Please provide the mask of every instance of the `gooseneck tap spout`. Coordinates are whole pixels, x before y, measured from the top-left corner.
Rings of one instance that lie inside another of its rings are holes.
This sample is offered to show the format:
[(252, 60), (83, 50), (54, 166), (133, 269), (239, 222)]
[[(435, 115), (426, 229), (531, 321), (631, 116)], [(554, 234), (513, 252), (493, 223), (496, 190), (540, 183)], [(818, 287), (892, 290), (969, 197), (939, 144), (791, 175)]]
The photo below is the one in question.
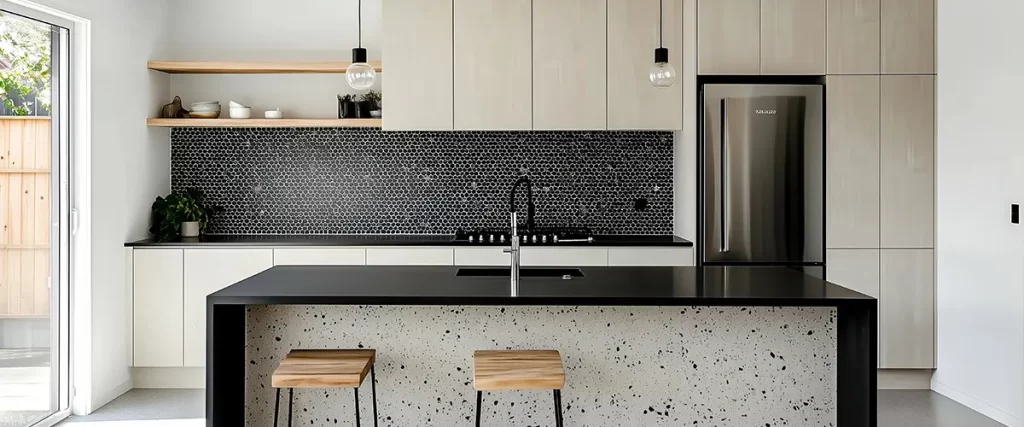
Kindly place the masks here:
[(502, 251), (510, 254), (510, 290), (511, 296), (518, 296), (519, 292), (520, 260), (520, 240), (518, 234), (518, 225), (517, 208), (515, 197), (517, 191), (521, 185), (525, 184), (527, 188), (528, 205), (527, 210), (527, 229), (533, 231), (535, 227), (534, 222), (534, 204), (532, 192), (532, 182), (526, 177), (522, 177), (515, 182), (510, 193), (510, 214), (511, 230), (510, 247)]

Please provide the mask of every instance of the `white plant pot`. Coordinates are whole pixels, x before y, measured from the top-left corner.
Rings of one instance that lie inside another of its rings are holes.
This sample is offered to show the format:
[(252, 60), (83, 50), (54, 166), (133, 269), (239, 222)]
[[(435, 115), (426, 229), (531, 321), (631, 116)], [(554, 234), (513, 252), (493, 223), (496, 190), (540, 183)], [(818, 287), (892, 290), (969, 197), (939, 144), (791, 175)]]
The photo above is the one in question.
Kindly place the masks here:
[(187, 222), (182, 222), (180, 229), (180, 233), (183, 238), (194, 237), (198, 237), (200, 233), (200, 226), (198, 221), (191, 221)]

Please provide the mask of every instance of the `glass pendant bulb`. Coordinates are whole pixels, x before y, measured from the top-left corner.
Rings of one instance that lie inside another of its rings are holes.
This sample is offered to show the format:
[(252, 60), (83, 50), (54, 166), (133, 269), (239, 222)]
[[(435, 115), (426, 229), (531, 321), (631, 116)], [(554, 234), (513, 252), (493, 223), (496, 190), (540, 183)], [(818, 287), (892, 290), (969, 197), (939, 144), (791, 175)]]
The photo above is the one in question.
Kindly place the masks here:
[(649, 77), (653, 86), (658, 87), (669, 87), (673, 85), (677, 77), (677, 73), (675, 69), (668, 61), (668, 48), (657, 48), (655, 52), (655, 63), (650, 70)]
[(365, 48), (354, 48), (352, 55), (352, 62), (346, 70), (346, 78), (348, 83), (353, 89), (360, 90), (367, 90), (371, 88), (375, 82), (376, 78), (376, 72), (374, 68), (366, 62), (367, 53)]

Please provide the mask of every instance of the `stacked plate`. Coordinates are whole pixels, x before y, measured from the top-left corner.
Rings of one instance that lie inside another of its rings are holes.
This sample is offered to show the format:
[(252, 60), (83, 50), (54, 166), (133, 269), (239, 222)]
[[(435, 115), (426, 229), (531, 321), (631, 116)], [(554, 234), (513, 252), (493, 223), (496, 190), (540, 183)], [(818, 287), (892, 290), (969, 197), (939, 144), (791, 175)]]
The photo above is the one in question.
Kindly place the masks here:
[(220, 117), (221, 107), (219, 101), (204, 101), (200, 102), (192, 103), (189, 115), (192, 118), (209, 118), (211, 119)]

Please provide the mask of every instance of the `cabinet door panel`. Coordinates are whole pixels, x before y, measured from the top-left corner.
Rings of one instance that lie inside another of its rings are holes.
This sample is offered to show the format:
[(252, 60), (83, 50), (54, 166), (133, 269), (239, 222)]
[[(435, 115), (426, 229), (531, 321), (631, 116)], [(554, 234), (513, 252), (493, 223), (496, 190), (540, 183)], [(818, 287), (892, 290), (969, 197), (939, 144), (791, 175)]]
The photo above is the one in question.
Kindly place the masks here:
[(133, 294), (133, 367), (183, 367), (183, 254), (181, 249), (134, 249)]
[(589, 0), (539, 0), (533, 3), (533, 127), (539, 130), (602, 130), (607, 128), (607, 75), (606, 71), (607, 43), (606, 3)]
[(826, 83), (827, 118), (826, 123), (826, 243), (828, 248), (879, 248), (879, 102), (880, 80), (878, 76), (828, 76)]
[(875, 298), (880, 298), (880, 251), (876, 249), (828, 249), (826, 253), (826, 280)]
[(934, 104), (934, 76), (881, 76), (881, 140), (880, 240), (881, 248), (934, 248), (934, 161), (935, 139)]
[(454, 0), (454, 128), (458, 130), (529, 130), (532, 126), (532, 99), (525, 95), (532, 91), (531, 0)]
[(450, 266), (454, 265), (454, 248), (420, 248), (398, 247), (392, 247), (388, 248), (366, 248), (366, 265), (389, 265), (398, 266), (421, 265), (429, 265)]
[(618, 266), (664, 267), (687, 266), (694, 266), (694, 254), (692, 246), (685, 248), (608, 248), (608, 265), (613, 267)]
[(453, 130), (453, 13), (452, 0), (383, 0), (381, 41), (382, 49), (382, 62), (387, 64), (386, 74), (382, 73), (382, 91), (387, 113), (382, 123), (385, 130)]
[(761, 0), (761, 35), (760, 40), (761, 74), (806, 75), (825, 75), (826, 61), (825, 56), (826, 23), (825, 0)]
[(554, 248), (532, 247), (523, 247), (521, 254), (521, 264), (524, 266), (550, 266), (573, 267), (598, 266), (608, 266), (608, 250), (603, 248)]
[(682, 0), (668, 0), (664, 2), (664, 45), (669, 51), (669, 62), (677, 70), (677, 82), (669, 88), (657, 88), (652, 85), (649, 78), (649, 71), (654, 61), (654, 52), (659, 40), (657, 27), (659, 0), (608, 0), (607, 104), (609, 129), (637, 129), (682, 130), (683, 86), (683, 23)]
[(934, 303), (934, 270), (933, 249), (899, 249), (891, 250), (883, 249), (881, 253), (880, 282), (880, 323), (881, 351), (880, 364), (882, 368), (901, 369), (934, 368), (935, 334)]
[(755, 75), (760, 73), (760, 0), (698, 0), (698, 74), (748, 74)]
[(286, 265), (365, 265), (365, 249), (343, 248), (282, 248), (280, 249), (274, 249), (274, 257), (273, 261), (275, 266)]
[(881, 73), (886, 74), (935, 74), (935, 0), (881, 0)]
[(208, 295), (269, 268), (273, 267), (273, 249), (217, 249), (186, 249), (184, 255), (184, 303), (185, 323), (184, 348), (185, 352), (184, 361), (185, 366), (201, 367), (206, 365), (206, 299)]
[(827, 74), (880, 74), (880, 0), (827, 0)]

